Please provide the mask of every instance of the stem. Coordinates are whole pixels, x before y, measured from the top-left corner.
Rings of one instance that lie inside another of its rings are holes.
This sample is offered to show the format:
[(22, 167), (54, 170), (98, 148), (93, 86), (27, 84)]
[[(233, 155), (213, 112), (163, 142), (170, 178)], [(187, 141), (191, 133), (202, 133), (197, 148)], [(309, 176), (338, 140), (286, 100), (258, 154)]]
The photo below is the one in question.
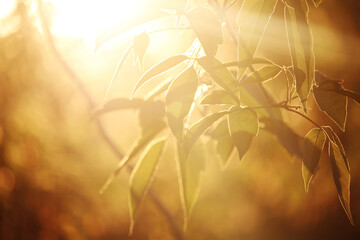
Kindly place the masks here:
[[(40, 21), (41, 26), (44, 34), (45, 39), (53, 55), (57, 61), (59, 63), (66, 73), (77, 87), (83, 96), (87, 101), (88, 108), (92, 109), (95, 105), (93, 100), (82, 83), (81, 79), (77, 75), (68, 65), (62, 57), (55, 46), (55, 42), (52, 35), (44, 13), (42, 2), (41, 0), (35, 0), (38, 5), (38, 13)], [(149, 195), (152, 200), (158, 208), (161, 213), (166, 217), (171, 228), (174, 234), (174, 237), (178, 240), (182, 240), (183, 238), (181, 231), (178, 228), (169, 212), (157, 197), (150, 189), (149, 191)], [(122, 152), (118, 148), (110, 137), (106, 133), (104, 128), (99, 118), (95, 118), (96, 125), (103, 140), (115, 154), (121, 160), (124, 156)], [(130, 168), (127, 169), (130, 170)]]

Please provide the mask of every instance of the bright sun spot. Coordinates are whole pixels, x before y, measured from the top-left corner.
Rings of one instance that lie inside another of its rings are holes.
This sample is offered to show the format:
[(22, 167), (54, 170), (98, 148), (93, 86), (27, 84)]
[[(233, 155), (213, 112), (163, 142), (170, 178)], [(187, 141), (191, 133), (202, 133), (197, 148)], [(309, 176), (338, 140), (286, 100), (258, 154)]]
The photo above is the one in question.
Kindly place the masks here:
[(139, 1), (119, 0), (52, 0), (45, 0), (53, 5), (54, 12), (52, 14), (52, 20), (51, 29), (54, 34), (62, 36), (75, 37), (83, 38), (87, 43), (93, 45), (94, 43), (97, 30), (106, 26), (108, 28), (111, 23), (115, 24), (121, 22), (127, 24), (126, 20), (136, 13)]

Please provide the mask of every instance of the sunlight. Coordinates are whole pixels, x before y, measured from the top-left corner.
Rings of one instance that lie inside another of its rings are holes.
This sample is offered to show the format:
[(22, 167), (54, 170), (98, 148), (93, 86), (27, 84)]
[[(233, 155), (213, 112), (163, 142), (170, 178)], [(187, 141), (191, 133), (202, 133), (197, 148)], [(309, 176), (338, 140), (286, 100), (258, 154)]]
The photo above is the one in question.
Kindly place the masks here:
[[(127, 24), (131, 23), (128, 20), (131, 16), (135, 14), (139, 5), (139, 1), (109, 0), (94, 0), (90, 1), (86, 0), (79, 0), (75, 1), (71, 0), (45, 0), (52, 5), (53, 12), (52, 15), (52, 27), (51, 29), (54, 34), (67, 37), (81, 37), (88, 45), (94, 45), (96, 32), (101, 28), (106, 27), (108, 28), (115, 27), (116, 23), (123, 22)], [(113, 25), (115, 26), (108, 26)]]
[(0, 0), (0, 20), (7, 17), (15, 11), (16, 7), (16, 1), (14, 0)]

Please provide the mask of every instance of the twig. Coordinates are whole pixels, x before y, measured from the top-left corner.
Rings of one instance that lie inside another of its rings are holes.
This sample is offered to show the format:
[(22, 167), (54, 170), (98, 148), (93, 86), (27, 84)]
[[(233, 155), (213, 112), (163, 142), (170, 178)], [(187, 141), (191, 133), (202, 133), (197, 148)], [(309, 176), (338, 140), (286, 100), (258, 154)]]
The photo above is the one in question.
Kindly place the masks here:
[[(68, 65), (62, 57), (55, 46), (55, 42), (52, 35), (43, 10), (42, 1), (40, 0), (36, 0), (38, 7), (38, 11), (40, 22), (44, 35), (46, 41), (49, 46), (52, 53), (57, 61), (68, 75), (77, 87), (87, 102), (89, 109), (93, 109), (95, 105), (93, 100), (82, 83), (81, 79), (77, 75)], [(167, 219), (177, 240), (183, 240), (182, 232), (178, 228), (174, 220), (169, 212), (156, 196), (150, 189), (149, 191), (149, 195), (152, 200), (158, 208)], [(95, 122), (102, 138), (119, 159), (122, 159), (124, 156), (122, 152), (118, 148), (106, 133), (104, 128), (99, 118), (95, 118)]]

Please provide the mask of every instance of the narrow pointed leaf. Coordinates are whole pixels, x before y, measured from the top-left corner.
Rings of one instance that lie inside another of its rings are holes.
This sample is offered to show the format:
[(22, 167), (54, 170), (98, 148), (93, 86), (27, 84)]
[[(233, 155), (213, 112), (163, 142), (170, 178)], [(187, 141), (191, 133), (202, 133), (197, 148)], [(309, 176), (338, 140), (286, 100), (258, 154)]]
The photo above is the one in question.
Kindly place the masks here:
[(135, 36), (133, 40), (133, 43), (132, 47), (134, 51), (135, 55), (135, 61), (138, 61), (140, 66), (141, 71), (143, 71), (143, 61), (145, 54), (150, 42), (150, 38), (148, 34), (145, 32)]
[(201, 104), (222, 104), (235, 105), (239, 104), (229, 95), (229, 93), (223, 90), (215, 90), (207, 95), (201, 100)]
[(339, 198), (342, 205), (352, 225), (354, 225), (350, 208), (350, 183), (351, 179), (350, 172), (347, 166), (347, 158), (343, 155), (341, 150), (337, 144), (333, 141), (329, 141), (329, 154), (331, 162), (332, 169), (334, 182), (336, 186)]
[(261, 69), (257, 70), (257, 73), (252, 72), (250, 75), (240, 82), (241, 85), (253, 83), (257, 83), (271, 80), (272, 79), (273, 79), (279, 75), (282, 69), (278, 66), (274, 65), (269, 65), (271, 66), (267, 66), (260, 68)]
[(132, 172), (130, 178), (129, 182), (130, 188), (129, 203), (131, 223), (130, 234), (132, 230), (138, 208), (143, 198), (148, 190), (153, 179), (154, 174), (160, 157), (163, 151), (165, 140), (159, 140), (148, 147), (144, 154), (140, 158)]
[(184, 139), (184, 149), (185, 153), (189, 153), (192, 147), (197, 140), (204, 132), (207, 129), (211, 126), (219, 119), (228, 113), (227, 111), (221, 111), (223, 112), (219, 112), (207, 115), (208, 116), (204, 117), (195, 123), (189, 128), (185, 134)]
[(255, 54), (265, 30), (268, 23), (275, 9), (276, 3), (277, 5), (277, 0), (245, 0), (238, 14), (237, 19), (237, 24), (240, 30), (239, 38), (238, 43), (238, 61), (241, 62), (245, 61), (244, 65), (239, 67), (238, 72), (238, 78), (241, 79)]
[(170, 57), (158, 63), (145, 72), (140, 78), (137, 83), (133, 91), (132, 95), (132, 97), (135, 93), (141, 86), (154, 77), (174, 67), (186, 60), (188, 59), (188, 57), (184, 55), (176, 55), (171, 57)]
[(227, 166), (231, 155), (235, 147), (235, 146), (229, 131), (227, 118), (219, 122), (211, 136), (215, 139), (216, 145), (216, 150), (217, 154), (220, 158), (221, 162), (221, 165), (223, 169)]
[(313, 48), (313, 39), (308, 20), (308, 16), (309, 8), (306, 0), (287, 0), (287, 3), (285, 7), (285, 14), (287, 33), (293, 68), (295, 77), (297, 93), (302, 103), (304, 111), (306, 112), (306, 103), (314, 80), (315, 68), (315, 64)]
[(346, 96), (337, 92), (336, 91), (337, 87), (331, 82), (326, 82), (313, 87), (313, 93), (317, 104), (320, 109), (324, 112), (345, 132), (345, 128), (347, 116), (347, 109), (348, 101)]
[(203, 58), (198, 59), (198, 62), (201, 66), (203, 68), (207, 71), (216, 83), (221, 87), (228, 92), (228, 93), (233, 99), (235, 101), (239, 104), (239, 99), (238, 94), (239, 94), (237, 81), (234, 76), (227, 68), (221, 66), (223, 66), (223, 65), (220, 61), (215, 58), (205, 57), (201, 57)]
[(117, 110), (134, 109), (139, 109), (143, 105), (145, 101), (142, 99), (138, 98), (130, 99), (122, 97), (120, 97), (118, 98), (112, 99), (108, 101), (102, 106), (96, 110), (95, 109), (94, 115), (97, 116), (101, 115), (101, 114)]
[(302, 174), (303, 176), (305, 189), (306, 193), (308, 191), (310, 182), (315, 174), (315, 173), (317, 169), (320, 158), (321, 153), (324, 147), (326, 139), (326, 136), (322, 129), (318, 128), (313, 128), (315, 129), (310, 130), (306, 136), (304, 140), (303, 155)]
[(183, 122), (184, 118), (189, 112), (194, 99), (195, 94), (198, 86), (198, 77), (195, 69), (191, 66), (178, 75), (171, 84), (167, 92), (165, 101), (167, 117), (169, 126), (172, 132), (177, 139), (181, 139), (183, 134)]
[(180, 144), (178, 150), (179, 151), (178, 164), (180, 179), (179, 177), (181, 197), (183, 205), (184, 213), (184, 229), (186, 229), (192, 211), (198, 196), (200, 188), (201, 178), (201, 174), (205, 167), (205, 150), (204, 145), (201, 139), (198, 139), (195, 143), (189, 154), (185, 154), (184, 150)]
[(221, 24), (218, 18), (210, 9), (198, 7), (191, 10), (185, 14), (192, 28), (200, 42), (207, 56), (212, 57), (216, 55), (218, 49), (218, 45), (223, 43), (223, 41)]
[(257, 114), (253, 111), (248, 109), (242, 109), (238, 107), (233, 107), (229, 110), (228, 119), (228, 123), (230, 134), (238, 151), (240, 161), (244, 155), (248, 150), (251, 144), (253, 138), (257, 135), (259, 127)]

